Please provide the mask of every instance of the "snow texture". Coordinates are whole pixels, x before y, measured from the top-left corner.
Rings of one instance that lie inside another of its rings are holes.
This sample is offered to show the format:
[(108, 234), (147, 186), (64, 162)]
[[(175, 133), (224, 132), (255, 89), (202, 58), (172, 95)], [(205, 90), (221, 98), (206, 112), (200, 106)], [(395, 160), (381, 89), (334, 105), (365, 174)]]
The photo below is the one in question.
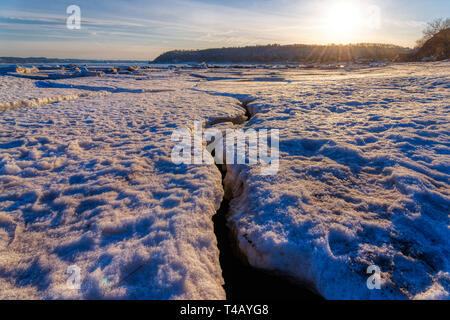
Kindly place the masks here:
[[(233, 127), (280, 130), (280, 170), (275, 176), (261, 176), (259, 165), (228, 165), (224, 191), (231, 200), (228, 220), (240, 249), (251, 265), (287, 276), (311, 287), (326, 298), (387, 299), (449, 299), (450, 128), (449, 63), (404, 64), (341, 69), (232, 68), (195, 70), (177, 67), (146, 70), (139, 73), (39, 81), (5, 75), (0, 77), (0, 134), (0, 299), (103, 298), (152, 299), (224, 299), (225, 295), (212, 219), (224, 195), (220, 173), (214, 165), (176, 165), (171, 162), (172, 133), (176, 128), (191, 127), (195, 121), (202, 121), (205, 126), (230, 127), (222, 122), (242, 119), (246, 112), (240, 103), (246, 103), (251, 120)], [(375, 264), (381, 268), (381, 290), (369, 290), (366, 285), (367, 267)], [(71, 264), (81, 268), (82, 283), (79, 290), (68, 290), (66, 270)]]
[[(240, 248), (253, 266), (282, 273), (310, 286), (328, 299), (448, 299), (450, 290), (450, 237), (449, 224), (450, 202), (450, 124), (449, 63), (396, 65), (367, 72), (312, 74), (284, 73), (287, 83), (275, 84), (251, 84), (247, 86), (218, 83), (206, 86), (209, 93), (224, 96), (250, 95), (256, 100), (248, 106), (255, 116), (245, 125), (254, 129), (275, 128), (280, 129), (280, 169), (278, 174), (271, 176), (260, 176), (258, 166), (242, 165), (229, 165), (225, 183), (231, 202), (229, 222), (233, 229)], [(366, 284), (367, 268), (376, 264), (381, 270), (381, 290), (369, 290)]]
[[(234, 99), (197, 93), (183, 89), (182, 81), (172, 80), (170, 86), (177, 92), (130, 93), (122, 92), (101, 96), (81, 97), (75, 100), (3, 111), (0, 118), (0, 295), (2, 299), (80, 298), (183, 299), (225, 299), (216, 240), (211, 219), (220, 205), (223, 193), (220, 174), (215, 166), (177, 166), (171, 163), (170, 153), (173, 144), (170, 139), (174, 128), (190, 126), (194, 121), (209, 121), (215, 117), (234, 117), (244, 112)], [(122, 88), (130, 81), (125, 79), (108, 80), (82, 78), (83, 90), (102, 90), (114, 81)], [(70, 265), (76, 265), (81, 269), (82, 283), (80, 290), (67, 290), (66, 281), (69, 276), (66, 272)], [(148, 83), (137, 82), (133, 89), (155, 88)], [(61, 88), (65, 81), (57, 81), (52, 88)], [(66, 91), (75, 89), (47, 89), (52, 96), (56, 90)], [(25, 84), (30, 80), (20, 78)], [(12, 93), (2, 91), (6, 96)]]

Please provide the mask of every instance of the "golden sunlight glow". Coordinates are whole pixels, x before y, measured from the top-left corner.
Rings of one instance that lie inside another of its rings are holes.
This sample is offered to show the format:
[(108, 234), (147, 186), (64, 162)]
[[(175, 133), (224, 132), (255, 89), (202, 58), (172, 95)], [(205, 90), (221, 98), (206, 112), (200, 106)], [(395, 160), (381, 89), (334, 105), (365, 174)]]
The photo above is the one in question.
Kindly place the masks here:
[(324, 24), (324, 30), (326, 33), (326, 37), (329, 42), (338, 43), (348, 43), (356, 40), (360, 32), (363, 23), (362, 12), (356, 3), (349, 1), (344, 1), (342, 2), (334, 2), (328, 6), (325, 11)]

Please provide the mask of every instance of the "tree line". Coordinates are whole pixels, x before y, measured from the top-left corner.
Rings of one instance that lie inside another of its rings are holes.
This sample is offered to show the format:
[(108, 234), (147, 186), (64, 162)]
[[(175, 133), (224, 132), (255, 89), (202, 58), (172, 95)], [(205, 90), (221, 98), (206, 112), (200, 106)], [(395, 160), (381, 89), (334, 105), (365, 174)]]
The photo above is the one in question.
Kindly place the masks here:
[(362, 60), (378, 61), (394, 59), (398, 54), (407, 52), (407, 49), (402, 47), (388, 44), (360, 43), (361, 44), (339, 45), (335, 44), (325, 45), (306, 45), (302, 44), (286, 45), (273, 44), (262, 46), (231, 47), (200, 50), (175, 50), (164, 53), (155, 59), (153, 63), (174, 63), (197, 62), (220, 63), (266, 63), (289, 62), (311, 63), (318, 62), (344, 62)]

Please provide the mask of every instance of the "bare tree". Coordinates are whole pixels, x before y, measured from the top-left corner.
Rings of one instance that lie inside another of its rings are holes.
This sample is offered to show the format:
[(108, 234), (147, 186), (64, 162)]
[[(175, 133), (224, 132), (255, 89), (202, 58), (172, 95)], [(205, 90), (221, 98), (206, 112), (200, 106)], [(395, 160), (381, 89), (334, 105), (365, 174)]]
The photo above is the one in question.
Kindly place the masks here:
[(439, 32), (448, 28), (450, 28), (450, 18), (445, 19), (441, 18), (439, 18), (427, 23), (427, 25), (423, 31), (423, 37), (417, 41), (416, 42), (416, 47), (418, 48), (422, 47), (425, 43), (427, 41), (430, 39)]

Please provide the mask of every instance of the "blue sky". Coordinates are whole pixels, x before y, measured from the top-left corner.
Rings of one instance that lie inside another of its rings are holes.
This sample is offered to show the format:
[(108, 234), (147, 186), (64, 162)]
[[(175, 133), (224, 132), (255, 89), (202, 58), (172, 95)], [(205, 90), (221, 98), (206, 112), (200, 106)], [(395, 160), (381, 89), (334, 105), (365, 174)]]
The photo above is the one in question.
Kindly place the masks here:
[[(358, 0), (229, 0), (225, 1), (211, 0), (127, 0), (71, 0), (67, 1), (53, 0), (0, 0), (0, 56), (39, 56), (69, 58), (152, 59), (162, 52), (173, 49), (198, 49), (214, 47), (235, 46), (275, 43), (283, 44), (296, 43), (318, 43), (379, 42), (413, 46), (426, 22), (439, 17), (450, 17), (450, 2), (446, 0)], [(66, 29), (66, 8), (73, 3), (81, 8), (81, 30)], [(373, 17), (377, 18), (377, 23), (370, 22)]]

